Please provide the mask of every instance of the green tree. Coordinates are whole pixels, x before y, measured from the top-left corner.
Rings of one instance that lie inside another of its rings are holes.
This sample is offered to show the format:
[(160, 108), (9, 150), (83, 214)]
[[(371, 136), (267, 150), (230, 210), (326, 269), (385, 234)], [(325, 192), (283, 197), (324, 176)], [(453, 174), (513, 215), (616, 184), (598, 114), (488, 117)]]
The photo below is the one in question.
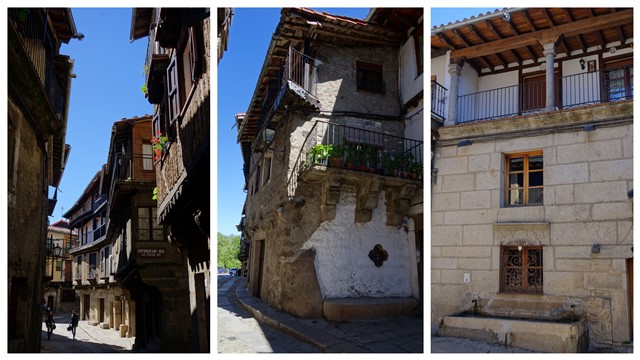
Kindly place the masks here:
[(217, 261), (218, 267), (229, 268), (240, 268), (241, 264), (237, 257), (239, 253), (240, 249), (240, 235), (224, 235), (218, 232), (217, 257)]

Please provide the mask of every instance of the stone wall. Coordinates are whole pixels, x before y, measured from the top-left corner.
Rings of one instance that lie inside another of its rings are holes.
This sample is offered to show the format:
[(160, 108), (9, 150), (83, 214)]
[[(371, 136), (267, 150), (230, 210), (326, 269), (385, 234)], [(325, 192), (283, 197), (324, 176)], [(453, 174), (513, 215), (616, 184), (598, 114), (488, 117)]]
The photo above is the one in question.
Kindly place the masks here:
[(31, 124), (13, 97), (8, 97), (8, 119), (9, 125), (8, 140), (7, 207), (7, 270), (10, 316), (15, 322), (11, 321), (8, 348), (10, 352), (32, 352), (39, 351), (40, 345), (41, 319), (40, 315), (43, 298), (42, 293), (45, 257), (45, 239), (47, 235), (46, 219), (47, 209), (47, 188), (45, 167), (47, 156), (43, 147), (43, 141)]
[[(380, 115), (397, 116), (400, 112), (400, 102), (398, 98), (397, 50), (391, 47), (363, 47), (351, 48), (322, 44), (319, 48), (317, 58), (320, 62), (317, 68), (316, 96), (320, 101), (322, 111), (362, 113)], [(362, 61), (382, 65), (383, 71), (383, 81), (385, 85), (385, 94), (356, 90), (356, 61)]]
[[(433, 322), (438, 322), (443, 316), (472, 308), (474, 298), (484, 312), (503, 315), (554, 318), (565, 316), (575, 316), (588, 319), (590, 341), (596, 344), (629, 341), (629, 324), (625, 259), (633, 257), (632, 202), (626, 192), (632, 189), (632, 132), (631, 117), (613, 120), (600, 119), (595, 131), (583, 131), (580, 126), (568, 127), (563, 123), (570, 113), (528, 118), (527, 123), (538, 121), (548, 127), (545, 132), (526, 128), (516, 135), (506, 135), (501, 121), (484, 124), (484, 134), (467, 125), (447, 128), (436, 151), (437, 178), (432, 186), (432, 273), (431, 282), (432, 304), (431, 313)], [(543, 246), (543, 295), (512, 295), (500, 293), (500, 245), (520, 241)], [(542, 149), (544, 161), (544, 206), (504, 208), (505, 154), (522, 152)], [(456, 147), (459, 138), (471, 138), (472, 146)], [(592, 253), (593, 244), (600, 244), (600, 253)], [(588, 120), (590, 109), (581, 114)], [(465, 273), (470, 275), (470, 282), (464, 282)], [(599, 107), (592, 112), (607, 112)], [(469, 137), (471, 131), (477, 134)]]

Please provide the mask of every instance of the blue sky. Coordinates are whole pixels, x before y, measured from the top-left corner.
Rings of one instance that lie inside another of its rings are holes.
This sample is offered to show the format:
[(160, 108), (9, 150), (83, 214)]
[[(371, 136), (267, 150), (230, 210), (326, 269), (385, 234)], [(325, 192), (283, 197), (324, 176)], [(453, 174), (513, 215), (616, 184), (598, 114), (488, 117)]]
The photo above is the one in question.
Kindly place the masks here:
[(77, 30), (85, 36), (82, 42), (74, 39), (61, 47), (60, 53), (67, 55), (75, 62), (74, 69), (76, 77), (72, 82), (66, 141), (71, 147), (70, 155), (61, 181), (57, 204), (53, 216), (49, 218), (51, 223), (61, 219), (64, 212), (71, 208), (96, 173), (107, 160), (112, 124), (121, 119), (153, 113), (153, 107), (148, 102), (140, 89), (144, 83), (143, 66), (145, 61), (147, 42), (145, 37), (130, 44), (129, 35), (131, 19), (131, 8), (71, 8)]

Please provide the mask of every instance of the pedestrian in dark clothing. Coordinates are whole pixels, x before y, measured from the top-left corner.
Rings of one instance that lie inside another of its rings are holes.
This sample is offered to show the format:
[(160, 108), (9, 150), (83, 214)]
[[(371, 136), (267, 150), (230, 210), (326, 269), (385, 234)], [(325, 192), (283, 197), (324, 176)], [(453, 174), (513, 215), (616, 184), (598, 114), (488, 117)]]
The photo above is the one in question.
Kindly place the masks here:
[(47, 334), (49, 340), (50, 338), (52, 333), (55, 328), (55, 322), (52, 310), (49, 308), (47, 308), (47, 313), (45, 319), (45, 321), (47, 329)]
[(76, 333), (76, 329), (78, 325), (79, 319), (75, 309), (72, 311), (71, 320), (71, 324), (70, 322), (71, 330), (73, 335), (73, 339), (75, 339)]

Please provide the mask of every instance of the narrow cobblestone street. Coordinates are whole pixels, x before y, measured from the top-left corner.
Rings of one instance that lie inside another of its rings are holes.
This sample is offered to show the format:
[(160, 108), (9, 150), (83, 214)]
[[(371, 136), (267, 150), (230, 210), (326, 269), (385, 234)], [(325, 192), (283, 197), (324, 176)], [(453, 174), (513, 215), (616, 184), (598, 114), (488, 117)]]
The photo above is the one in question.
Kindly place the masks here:
[(287, 334), (260, 323), (240, 305), (235, 295), (235, 290), (238, 285), (236, 277), (226, 275), (218, 276), (218, 316), (217, 320), (218, 332), (217, 352), (222, 353), (309, 353), (320, 352), (315, 347)]
[(61, 315), (55, 316), (56, 328), (52, 334), (50, 339), (47, 339), (47, 330), (44, 322), (42, 323), (41, 340), (41, 353), (100, 353), (131, 352), (134, 340), (134, 338), (121, 338), (119, 332), (113, 329), (102, 329), (96, 326), (91, 326), (85, 321), (80, 321), (76, 331), (76, 339), (72, 339), (72, 332), (67, 330), (67, 327), (70, 322), (70, 314)]

